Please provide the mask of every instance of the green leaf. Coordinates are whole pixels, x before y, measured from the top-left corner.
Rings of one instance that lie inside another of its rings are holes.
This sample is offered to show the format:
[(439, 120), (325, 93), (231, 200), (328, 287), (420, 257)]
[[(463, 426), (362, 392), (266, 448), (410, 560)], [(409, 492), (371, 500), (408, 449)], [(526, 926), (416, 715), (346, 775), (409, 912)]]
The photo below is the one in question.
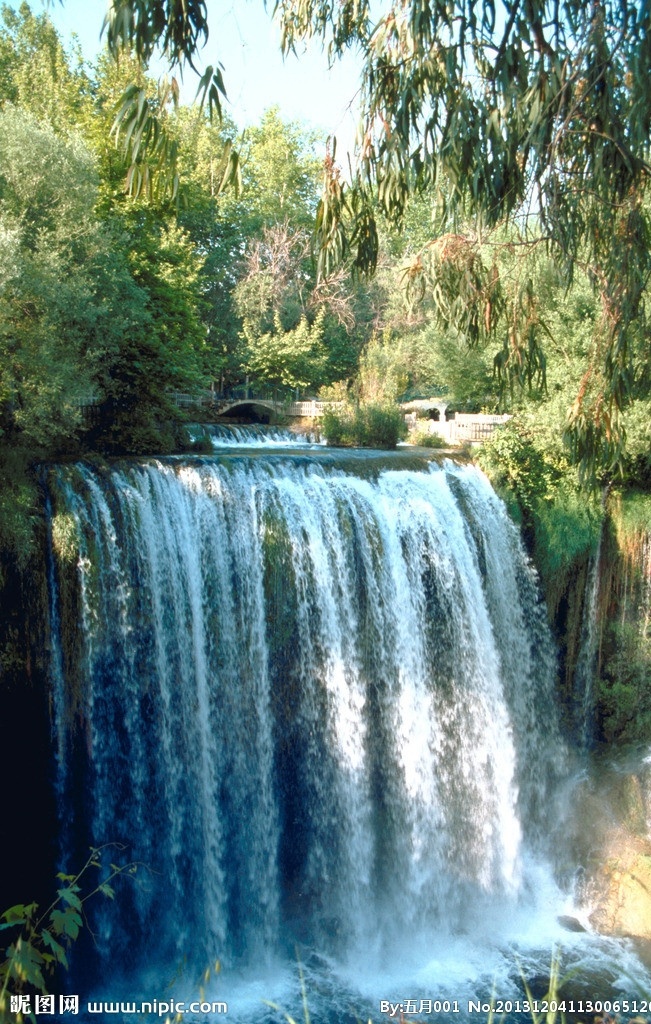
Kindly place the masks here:
[(67, 970), (68, 964), (65, 950), (55, 939), (47, 929), (43, 929), (41, 936), (43, 943), (51, 949), (57, 962), (63, 965)]
[(79, 886), (73, 885), (57, 890), (58, 894), (62, 901), (75, 909), (80, 911), (82, 907), (81, 900), (77, 894), (80, 890)]
[(50, 916), (51, 925), (56, 935), (64, 935), (72, 939), (76, 939), (78, 935), (82, 922), (81, 916), (70, 907), (63, 911), (55, 907)]
[(28, 905), (17, 904), (2, 913), (1, 917), (7, 921), (7, 925), (1, 926), (6, 927), (13, 925), (26, 923), (26, 921), (33, 917), (38, 908), (38, 904), (34, 902)]
[(45, 991), (45, 983), (41, 969), (45, 962), (44, 958), (31, 943), (21, 938), (7, 950), (7, 957), (9, 964), (9, 975), (22, 984), (27, 983), (33, 985), (40, 991)]

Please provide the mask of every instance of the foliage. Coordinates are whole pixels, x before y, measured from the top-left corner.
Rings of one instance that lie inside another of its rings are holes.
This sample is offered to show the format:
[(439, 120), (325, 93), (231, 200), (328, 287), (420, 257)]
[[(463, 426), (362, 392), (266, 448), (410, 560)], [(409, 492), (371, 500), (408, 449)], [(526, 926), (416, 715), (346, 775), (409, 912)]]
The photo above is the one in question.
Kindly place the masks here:
[(425, 365), (430, 367), (430, 378), (439, 383), (437, 388), (429, 388), (428, 395), (439, 393), (457, 410), (468, 412), (496, 411), (500, 405), (498, 388), (495, 379), (492, 353), (485, 347), (471, 352), (459, 337), (451, 332), (441, 332), (434, 323), (429, 323), (422, 330), (414, 345), (415, 352), (423, 352), (424, 359), (415, 358), (412, 364), (420, 368), (421, 375)]
[(409, 432), (408, 439), (410, 443), (422, 447), (434, 449), (442, 449), (448, 447), (448, 442), (438, 433), (427, 430), (428, 429), (417, 428)]
[(343, 409), (331, 407), (325, 410), (321, 423), (323, 433), (329, 445), (337, 447), (360, 447), (390, 449), (395, 448), (399, 440), (405, 437), (407, 432), (403, 414), (398, 406), (387, 403), (370, 403), (363, 405), (349, 405)]
[(245, 320), (244, 331), (248, 352), (246, 366), (253, 379), (258, 382), (275, 384), (294, 389), (311, 387), (318, 388), (324, 380), (326, 354), (323, 337), (324, 314), (322, 310), (311, 325), (304, 316), (293, 330), (284, 331), (278, 313), (275, 317), (273, 330), (263, 335), (256, 335), (250, 322)]
[(615, 492), (609, 499), (608, 506), (610, 516), (615, 528), (619, 549), (634, 560), (639, 561), (641, 557), (641, 547), (651, 531), (651, 493), (627, 488), (624, 494)]
[(310, 244), (309, 235), (305, 230), (292, 227), (288, 221), (263, 227), (261, 235), (250, 237), (245, 255), (243, 273), (234, 289), (234, 297), (238, 313), (254, 330), (260, 332), (267, 329), (277, 320), (288, 330), (307, 314), (310, 292), (314, 286), (310, 269)]
[[(648, 213), (643, 201), (648, 178), (648, 145), (651, 102), (644, 83), (650, 67), (649, 11), (633, 3), (602, 2), (587, 8), (576, 0), (505, 4), (413, 0), (371, 15), (368, 3), (333, 9), (317, 0), (279, 0), (286, 49), (312, 33), (326, 40), (333, 56), (356, 44), (363, 52), (361, 141), (356, 177), (348, 188), (340, 184), (333, 169), (321, 211), (321, 243), (343, 252), (356, 244), (358, 264), (369, 266), (376, 262), (368, 202), (363, 201), (374, 186), (380, 210), (395, 222), (403, 217), (414, 191), (435, 188), (439, 213), (431, 282), (443, 292), (441, 305), (457, 303), (469, 341), (492, 329), (495, 291), (490, 263), (483, 269), (469, 238), (450, 256), (446, 239), (455, 239), (460, 218), (476, 217), (480, 231), (536, 207), (531, 229), (551, 251), (570, 281), (575, 266), (589, 266), (601, 309), (595, 351), (570, 411), (570, 442), (587, 478), (601, 466), (614, 467), (620, 458), (623, 439), (617, 416), (629, 397), (632, 336), (649, 272)], [(545, 371), (539, 334), (529, 328), (533, 292), (527, 289), (512, 310), (508, 344), (504, 350), (510, 369), (528, 381)]]
[[(4, 446), (0, 460), (0, 468), (2, 472), (2, 485), (0, 489), (0, 596), (14, 568), (24, 572), (34, 551), (40, 519), (39, 495), (35, 480), (27, 467), (27, 456), (25, 450)], [(10, 586), (7, 596), (13, 600)]]
[[(170, 73), (161, 77), (153, 98), (146, 85), (134, 80), (123, 91), (114, 125), (115, 138), (121, 139), (130, 164), (127, 180), (131, 195), (176, 193), (178, 186), (177, 168), (178, 144), (170, 127), (170, 116), (179, 104), (179, 83), (176, 74), (181, 73), (185, 62), (194, 70), (197, 51), (208, 38), (207, 10), (203, 0), (153, 0), (114, 0), (109, 5), (104, 25), (108, 50), (116, 61), (134, 54), (141, 69), (145, 69), (157, 51), (168, 62)], [(222, 99), (226, 96), (221, 65), (206, 67), (198, 83), (197, 97), (202, 108), (206, 102), (210, 118), (222, 116)], [(220, 173), (220, 190), (226, 182), (237, 184), (239, 180), (239, 155), (229, 146)]]
[(366, 404), (375, 404), (388, 406), (396, 401), (405, 389), (406, 379), (403, 366), (396, 360), (389, 338), (381, 338), (375, 333), (361, 352), (357, 380), (357, 394), (360, 402)]
[(76, 401), (91, 385), (94, 354), (100, 345), (101, 318), (96, 300), (97, 290), (92, 271), (105, 244), (92, 213), (95, 182), (92, 158), (77, 137), (64, 142), (50, 129), (37, 123), (30, 115), (7, 104), (0, 112), (0, 146), (4, 154), (0, 177), (0, 250), (3, 264), (0, 273), (0, 467), (5, 482), (0, 497), (0, 544), (21, 566), (27, 563), (37, 517), (36, 488), (28, 472), (28, 462), (45, 453), (58, 453), (70, 449), (81, 420)]
[(90, 872), (102, 872), (101, 858), (107, 847), (92, 849), (86, 862), (77, 874), (58, 873), (59, 885), (55, 899), (42, 913), (36, 903), (15, 905), (0, 915), (0, 930), (9, 932), (11, 940), (0, 968), (0, 1022), (16, 1021), (20, 1024), (26, 1017), (31, 1020), (35, 1019), (32, 1012), (10, 1010), (10, 995), (18, 995), (26, 989), (43, 995), (48, 992), (47, 978), (60, 968), (68, 970), (68, 952), (71, 945), (78, 937), (83, 924), (84, 904), (98, 894), (110, 899), (114, 897), (113, 880), (125, 871), (132, 876), (137, 870), (136, 864), (123, 867), (111, 863), (107, 872), (84, 894), (82, 885)]
[(581, 491), (567, 455), (552, 422), (537, 421), (535, 415), (515, 417), (488, 439), (479, 451), (478, 460), (516, 519), (521, 522), (536, 565), (540, 572), (550, 611), (554, 612), (566, 585), (578, 565), (596, 548), (603, 518), (603, 510), (598, 494), (589, 496)]
[(651, 398), (639, 398), (632, 401), (623, 418), (626, 431), (627, 442), (623, 462), (623, 472), (627, 480), (634, 486), (651, 488)]
[(87, 122), (92, 110), (91, 82), (84, 70), (79, 53), (75, 51), (72, 61), (65, 52), (60, 39), (47, 14), (34, 15), (26, 2), (22, 2), (17, 12), (7, 5), (2, 8), (3, 26), (0, 30), (0, 105), (10, 104), (29, 110), (32, 116), (41, 123), (46, 122), (59, 133), (78, 131), (81, 125)]
[(258, 231), (265, 225), (290, 223), (297, 228), (311, 229), (319, 196), (320, 162), (313, 153), (318, 137), (306, 132), (298, 123), (284, 121), (277, 106), (264, 111), (259, 125), (253, 126), (246, 134), (246, 148), (242, 157), (242, 190), (245, 195), (248, 216)]
[(647, 742), (651, 726), (651, 636), (648, 630), (641, 630), (639, 622), (623, 621), (609, 624), (608, 653), (600, 673), (598, 685), (598, 706), (600, 731), (605, 741)]
[(651, 497), (649, 493), (629, 489), (609, 493), (607, 505), (610, 529), (607, 534), (602, 574), (607, 583), (602, 613), (601, 666), (598, 682), (598, 722), (601, 735), (606, 741), (637, 742), (647, 740), (651, 726), (651, 591), (649, 574), (651, 570)]
[[(570, 406), (568, 440), (587, 480), (621, 465), (624, 436), (620, 414), (631, 396), (631, 372), (650, 263), (647, 191), (651, 101), (646, 85), (651, 63), (651, 12), (630, 0), (604, 0), (588, 6), (576, 0), (535, 0), (497, 5), (491, 0), (407, 0), (371, 11), (368, 1), (331, 6), (319, 0), (278, 0), (274, 9), (280, 24), (284, 51), (295, 50), (312, 35), (324, 41), (332, 60), (354, 46), (362, 56), (362, 115), (356, 164), (351, 181), (343, 181), (333, 146), (326, 159), (316, 230), (321, 272), (349, 256), (357, 270), (373, 270), (379, 257), (379, 216), (398, 226), (408, 222), (410, 203), (429, 192), (433, 230), (406, 272), (407, 282), (418, 291), (424, 279), (441, 323), (460, 332), (471, 345), (497, 332), (501, 310), (505, 320), (498, 371), (507, 384), (544, 385), (547, 364), (533, 277), (525, 278), (507, 295), (483, 249), (487, 232), (507, 219), (520, 227), (523, 245), (540, 244), (551, 254), (568, 284), (578, 268), (587, 269), (599, 307), (592, 352)], [(195, 70), (198, 51), (208, 37), (207, 9), (201, 0), (114, 0), (106, 19), (107, 45), (114, 58), (133, 54), (141, 71), (159, 48), (171, 71), (153, 91), (136, 78), (125, 88), (115, 127), (130, 153), (130, 182), (135, 193), (150, 188), (154, 175), (169, 172), (176, 185), (179, 148), (174, 126), (178, 100), (177, 72), (185, 61)], [(199, 96), (220, 117), (225, 84), (216, 63), (199, 78)], [(229, 139), (223, 151), (216, 193), (227, 180), (240, 180), (241, 162)], [(277, 193), (277, 206), (290, 210), (290, 197), (300, 197), (301, 184), (290, 177)], [(276, 145), (270, 121), (263, 129), (267, 146)], [(637, 351), (648, 368), (649, 356)]]

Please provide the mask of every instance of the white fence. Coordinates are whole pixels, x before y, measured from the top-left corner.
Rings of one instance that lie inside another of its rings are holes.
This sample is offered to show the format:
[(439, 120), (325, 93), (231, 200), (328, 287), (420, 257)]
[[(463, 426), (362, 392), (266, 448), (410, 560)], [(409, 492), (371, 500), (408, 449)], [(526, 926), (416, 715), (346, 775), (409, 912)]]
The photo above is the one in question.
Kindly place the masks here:
[(279, 407), (289, 415), (304, 418), (316, 418), (321, 417), (327, 408), (334, 408), (343, 407), (345, 403), (341, 402), (326, 402), (314, 400), (289, 403), (288, 406)]
[(451, 445), (460, 444), (465, 442), (480, 443), (488, 438), (498, 426), (505, 424), (511, 417), (507, 414), (470, 414), (456, 413), (451, 419), (438, 421), (428, 420), (428, 428), (430, 433), (438, 434), (446, 440)]

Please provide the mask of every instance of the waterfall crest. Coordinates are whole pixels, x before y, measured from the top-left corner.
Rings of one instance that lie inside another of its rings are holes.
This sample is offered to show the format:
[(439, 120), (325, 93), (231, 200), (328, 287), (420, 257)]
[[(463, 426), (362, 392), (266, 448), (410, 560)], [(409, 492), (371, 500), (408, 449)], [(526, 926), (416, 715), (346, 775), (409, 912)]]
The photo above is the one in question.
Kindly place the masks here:
[(148, 461), (97, 469), (84, 464), (50, 469), (52, 671), (59, 794), (66, 852), (117, 840), (129, 846), (129, 858), (147, 866), (146, 879), (114, 903), (101, 906), (94, 927), (100, 958), (137, 966), (140, 937), (154, 934), (161, 963), (182, 957), (254, 964), (301, 944), (341, 958), (362, 947), (380, 957), (399, 931), (414, 937), (471, 931), (490, 909), (531, 899), (530, 863), (544, 854), (547, 806), (563, 752), (553, 713), (554, 656), (535, 582), (515, 530), (484, 477), (474, 468), (454, 466), (359, 473), (291, 458), (224, 458)]

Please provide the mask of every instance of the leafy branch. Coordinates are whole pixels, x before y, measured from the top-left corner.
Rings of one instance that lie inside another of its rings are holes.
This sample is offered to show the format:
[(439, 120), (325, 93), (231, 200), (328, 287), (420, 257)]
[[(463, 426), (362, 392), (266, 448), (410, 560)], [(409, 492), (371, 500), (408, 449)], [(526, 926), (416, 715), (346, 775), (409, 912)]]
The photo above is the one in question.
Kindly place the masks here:
[(84, 905), (98, 893), (109, 899), (114, 899), (113, 881), (121, 874), (136, 875), (137, 864), (119, 865), (110, 863), (108, 874), (84, 895), (83, 885), (89, 872), (102, 869), (101, 857), (105, 850), (111, 849), (124, 850), (120, 844), (108, 844), (98, 848), (91, 848), (90, 856), (77, 874), (58, 873), (57, 878), (61, 884), (52, 903), (40, 914), (38, 903), (16, 904), (0, 915), (0, 931), (7, 930), (16, 933), (5, 953), (6, 958), (0, 965), (0, 1024), (10, 1020), (19, 1022), (23, 1020), (23, 1013), (9, 1015), (9, 985), (15, 993), (21, 993), (27, 985), (43, 995), (47, 993), (47, 976), (51, 976), (58, 967), (68, 968), (68, 953), (70, 945), (77, 939), (84, 922)]

